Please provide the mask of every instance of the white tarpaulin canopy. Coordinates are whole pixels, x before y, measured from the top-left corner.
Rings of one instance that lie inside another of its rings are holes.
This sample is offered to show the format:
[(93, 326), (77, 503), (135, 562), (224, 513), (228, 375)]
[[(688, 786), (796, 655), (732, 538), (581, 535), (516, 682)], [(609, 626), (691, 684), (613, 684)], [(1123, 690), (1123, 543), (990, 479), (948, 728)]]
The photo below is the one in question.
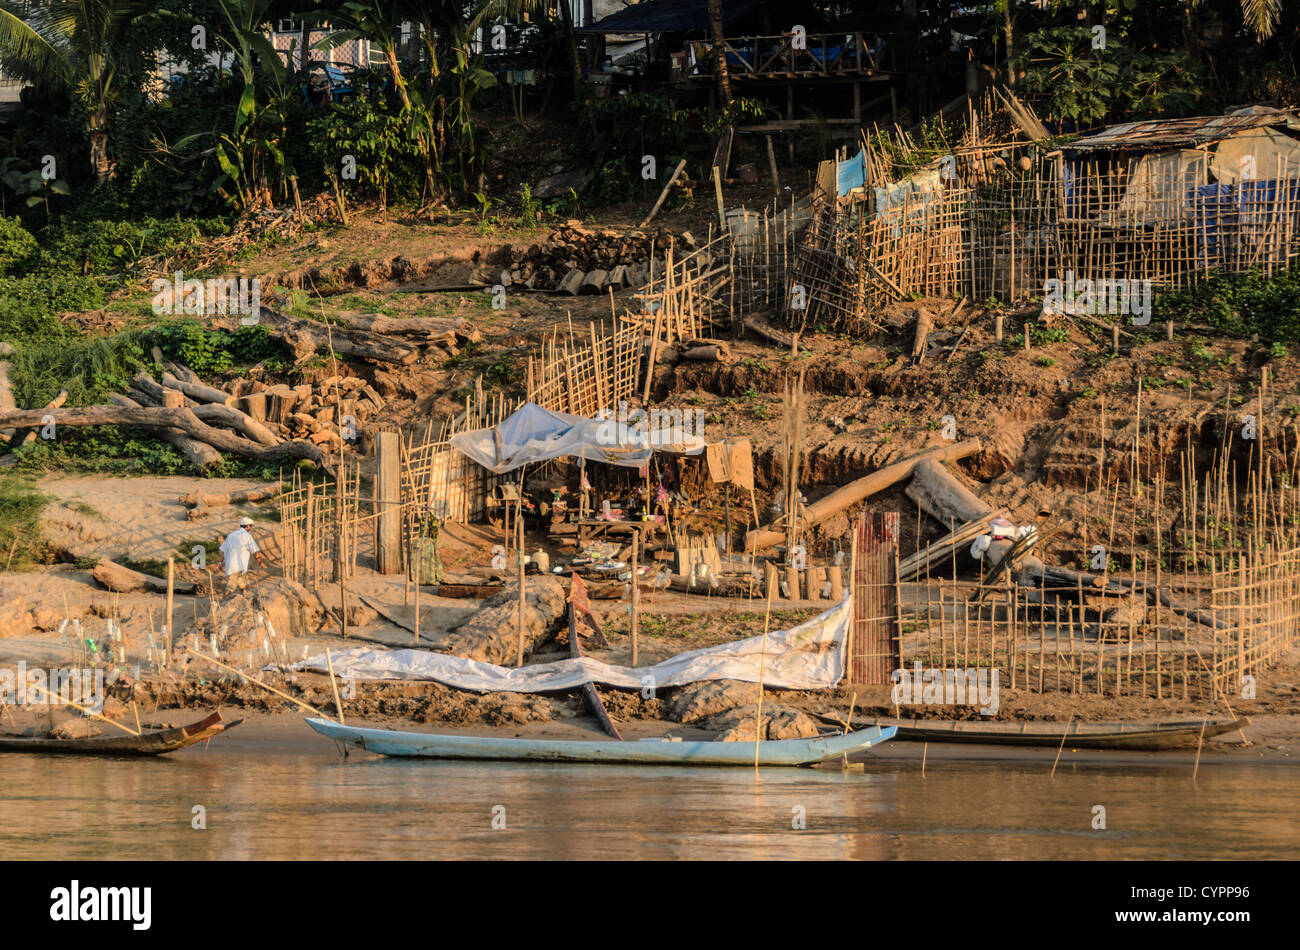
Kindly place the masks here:
[(495, 474), (503, 474), (525, 465), (565, 457), (580, 457), (591, 461), (636, 468), (646, 466), (654, 451), (670, 451), (679, 454), (697, 455), (705, 449), (702, 437), (683, 433), (684, 425), (669, 426), (657, 425), (652, 417), (647, 424), (615, 417), (591, 419), (545, 409), (533, 403), (526, 403), (496, 426), (457, 434), (450, 439), (452, 446)]
[[(765, 652), (761, 636), (686, 652), (652, 666), (630, 668), (606, 664), (588, 656), (514, 669), (424, 650), (356, 648), (332, 654), (334, 674), (362, 681), (391, 680), (431, 680), (466, 691), (531, 693), (556, 691), (580, 687), (587, 681), (625, 689), (666, 688), (707, 680), (730, 679), (788, 689), (832, 688), (843, 677), (846, 636), (852, 614), (850, 597), (846, 595), (839, 605), (793, 628), (768, 634)], [(327, 656), (319, 655), (295, 664), (294, 669), (328, 672)]]

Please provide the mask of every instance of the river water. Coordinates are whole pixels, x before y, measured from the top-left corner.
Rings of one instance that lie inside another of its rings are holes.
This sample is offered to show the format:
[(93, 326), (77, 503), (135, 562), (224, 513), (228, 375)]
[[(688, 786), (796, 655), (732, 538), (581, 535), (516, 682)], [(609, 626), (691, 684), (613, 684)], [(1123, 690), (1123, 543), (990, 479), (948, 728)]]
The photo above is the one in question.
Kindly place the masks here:
[[(386, 858), (826, 859), (1021, 859), (1297, 858), (1300, 854), (1300, 775), (1293, 767), (1203, 763), (1194, 785), (1188, 765), (1065, 763), (1049, 778), (1051, 756), (1022, 762), (930, 758), (923, 777), (918, 759), (867, 757), (864, 771), (793, 769), (752, 770), (436, 762), (296, 753), (278, 754), (195, 748), (152, 761), (0, 755), (0, 859), (271, 859)], [(1105, 830), (1093, 829), (1098, 805), (1105, 808)], [(207, 827), (195, 829), (194, 806), (202, 806)]]

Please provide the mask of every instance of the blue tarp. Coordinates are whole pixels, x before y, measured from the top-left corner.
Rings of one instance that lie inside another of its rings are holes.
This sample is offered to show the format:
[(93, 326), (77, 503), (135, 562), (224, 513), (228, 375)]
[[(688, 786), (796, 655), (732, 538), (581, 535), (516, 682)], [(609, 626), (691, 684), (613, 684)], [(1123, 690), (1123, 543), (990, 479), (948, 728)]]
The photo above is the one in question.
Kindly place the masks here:
[(1288, 203), (1292, 211), (1300, 206), (1300, 179), (1285, 179), (1281, 188), (1277, 180), (1248, 180), (1235, 185), (1218, 184), (1199, 186), (1192, 197), (1196, 229), (1196, 258), (1199, 267), (1210, 268), (1225, 264), (1249, 263), (1259, 245), (1268, 239), (1270, 229), (1281, 222)]
[(865, 155), (861, 149), (855, 156), (837, 164), (836, 176), (837, 194), (843, 196), (853, 189), (865, 185)]

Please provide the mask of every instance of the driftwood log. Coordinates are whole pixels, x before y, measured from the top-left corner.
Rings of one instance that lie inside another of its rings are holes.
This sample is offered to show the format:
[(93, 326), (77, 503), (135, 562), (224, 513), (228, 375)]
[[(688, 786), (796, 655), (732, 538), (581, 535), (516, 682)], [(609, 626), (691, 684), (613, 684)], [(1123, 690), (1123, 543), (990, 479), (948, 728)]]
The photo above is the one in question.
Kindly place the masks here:
[(49, 410), (12, 410), (0, 412), (0, 427), (36, 426), (46, 414), (53, 415), (56, 426), (132, 425), (150, 428), (179, 430), (186, 435), (215, 449), (248, 458), (265, 459), (284, 457), (310, 460), (333, 474), (325, 452), (313, 443), (297, 440), (287, 441), (271, 446), (259, 444), (229, 431), (207, 425), (190, 408), (159, 408), (149, 407), (133, 408), (115, 405)]
[(792, 335), (776, 329), (756, 315), (751, 315), (743, 318), (743, 325), (757, 335), (777, 344), (790, 351), (792, 355), (797, 355), (798, 343), (798, 332)]
[[(8, 467), (16, 462), (16, 450), (23, 447), (36, 438), (37, 429), (33, 428), (15, 430), (10, 440), (9, 445), (12, 451), (0, 459), (0, 466)], [(66, 402), (68, 395), (67, 390), (61, 390), (59, 394), (42, 408), (49, 410), (61, 407)]]
[(197, 491), (181, 496), (180, 501), (191, 508), (187, 513), (187, 520), (195, 520), (208, 514), (210, 509), (237, 503), (258, 502), (273, 498), (281, 492), (282, 484), (278, 483), (237, 491), (218, 493), (212, 493)]
[(277, 446), (283, 441), (267, 427), (235, 407), (215, 404), (208, 404), (195, 407), (191, 410), (195, 416), (204, 422), (228, 427), (254, 441), (266, 446)]
[(905, 493), (923, 511), (952, 528), (988, 516), (991, 508), (957, 479), (942, 463), (933, 459), (927, 459), (917, 464)]
[[(974, 438), (928, 450), (910, 458), (890, 465), (841, 487), (823, 498), (805, 507), (803, 511), (804, 527), (818, 524), (872, 495), (879, 492), (912, 475), (917, 465), (924, 460), (951, 461), (967, 457), (980, 451), (983, 447), (980, 439)], [(767, 527), (749, 531), (746, 536), (746, 549), (755, 552), (779, 543), (786, 538), (785, 528)]]
[(199, 382), (195, 382), (181, 379), (169, 372), (163, 371), (161, 383), (168, 388), (179, 390), (192, 399), (201, 404), (206, 404), (210, 403), (225, 406), (229, 405), (234, 397), (224, 391)]
[[(107, 558), (101, 558), (91, 571), (95, 580), (109, 590), (117, 592), (133, 592), (152, 591), (163, 593), (168, 592), (168, 584), (165, 578), (160, 578), (130, 569)], [(196, 589), (196, 584), (177, 580), (173, 588), (175, 592), (184, 594), (193, 593)]]
[[(218, 451), (205, 443), (192, 438), (177, 428), (163, 428), (158, 431), (158, 435), (174, 447), (188, 463), (198, 468), (203, 468), (221, 462), (221, 456)], [(138, 398), (117, 394), (110, 394), (108, 398), (113, 405), (124, 408), (139, 409), (153, 405), (150, 396), (133, 387), (132, 391)], [(170, 391), (183, 399), (187, 399), (180, 392)], [(167, 397), (169, 391), (163, 389), (163, 398)]]
[[(293, 353), (296, 360), (301, 361), (318, 353), (328, 355), (331, 351), (338, 356), (353, 357), (372, 361), (406, 365), (416, 361), (420, 354), (418, 347), (387, 339), (372, 333), (339, 327), (330, 329), (324, 324), (279, 313), (264, 306), (260, 310), (258, 325), (264, 326), (271, 336), (282, 341)], [(216, 328), (234, 330), (244, 325), (240, 316), (231, 314), (204, 318), (206, 323)]]

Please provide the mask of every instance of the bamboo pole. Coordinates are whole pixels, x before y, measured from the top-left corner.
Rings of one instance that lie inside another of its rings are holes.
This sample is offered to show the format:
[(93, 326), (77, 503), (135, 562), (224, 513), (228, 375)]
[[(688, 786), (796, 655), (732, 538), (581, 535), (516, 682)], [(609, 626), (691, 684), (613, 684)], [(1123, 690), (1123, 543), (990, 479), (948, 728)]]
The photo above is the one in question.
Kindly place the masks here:
[(314, 713), (319, 716), (328, 718), (327, 714), (267, 684), (249, 676), (236, 668), (227, 665), (212, 657), (197, 651), (186, 649), (185, 652), (200, 658), (237, 675), (250, 683), (261, 687)]
[(767, 639), (769, 631), (772, 600), (772, 589), (774, 585), (770, 585), (767, 594), (763, 637), (760, 658), (760, 674), (755, 735), (755, 775), (758, 776), (759, 746), (763, 724), (762, 717)]
[[(48, 697), (59, 699), (60, 703), (71, 706), (86, 714), (109, 723), (135, 736), (140, 736), (140, 732), (131, 730), (129, 727), (71, 701), (64, 700), (43, 687), (28, 683), (26, 689), (35, 689)], [(47, 706), (52, 708), (53, 704), (47, 703)]]
[(345, 724), (344, 718), (344, 714), (338, 690), (337, 683), (333, 668), (331, 651), (326, 647), (327, 661), (331, 685), (338, 714), (338, 720), (341, 725)]

